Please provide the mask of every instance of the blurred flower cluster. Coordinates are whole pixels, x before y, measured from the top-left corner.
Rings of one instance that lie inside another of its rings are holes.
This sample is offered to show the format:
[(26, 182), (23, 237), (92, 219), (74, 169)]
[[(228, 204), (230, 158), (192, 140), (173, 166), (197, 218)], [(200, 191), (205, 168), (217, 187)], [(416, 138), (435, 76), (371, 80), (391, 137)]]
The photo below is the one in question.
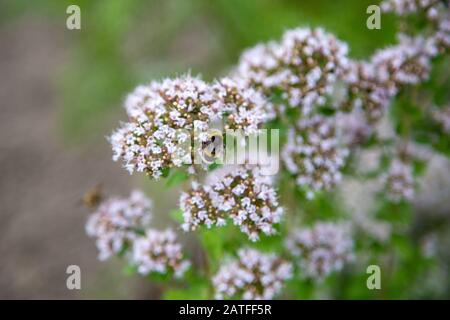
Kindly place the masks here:
[(346, 263), (352, 260), (353, 246), (353, 242), (348, 228), (344, 225), (329, 223), (318, 223), (310, 229), (301, 230), (303, 229), (293, 230), (287, 241), (286, 246), (291, 254), (298, 259), (302, 270), (301, 275), (318, 279), (322, 279), (334, 271), (340, 271)]
[(348, 50), (347, 45), (322, 29), (299, 28), (286, 31), (280, 42), (271, 42), (267, 44), (261, 44), (244, 52), (237, 68), (235, 76), (244, 79), (252, 86), (259, 90), (269, 97), (280, 93), (283, 103), (280, 107), (288, 106), (294, 108), (299, 108), (303, 114), (307, 115), (313, 112), (315, 108), (324, 105), (327, 97), (331, 92), (336, 81), (348, 64), (347, 54)]
[(173, 230), (158, 231), (149, 227), (151, 214), (152, 201), (144, 195), (142, 191), (136, 190), (131, 193), (130, 198), (110, 198), (100, 203), (96, 211), (89, 218), (86, 225), (86, 231), (89, 236), (96, 238), (96, 242), (100, 260), (105, 260), (116, 254), (125, 256), (132, 264), (137, 266), (139, 273), (143, 274), (156, 273), (165, 274), (172, 271), (179, 278), (189, 266), (189, 262), (183, 259), (183, 255), (180, 244), (176, 242), (176, 235)]
[(131, 245), (136, 238), (139, 232), (142, 232), (149, 224), (151, 217), (151, 212), (152, 202), (140, 191), (136, 190), (131, 193), (130, 198), (111, 198), (101, 203), (95, 212), (90, 216), (86, 226), (86, 231), (89, 236), (96, 238), (96, 242), (99, 253), (99, 259), (104, 260), (115, 254), (119, 253), (126, 246)]

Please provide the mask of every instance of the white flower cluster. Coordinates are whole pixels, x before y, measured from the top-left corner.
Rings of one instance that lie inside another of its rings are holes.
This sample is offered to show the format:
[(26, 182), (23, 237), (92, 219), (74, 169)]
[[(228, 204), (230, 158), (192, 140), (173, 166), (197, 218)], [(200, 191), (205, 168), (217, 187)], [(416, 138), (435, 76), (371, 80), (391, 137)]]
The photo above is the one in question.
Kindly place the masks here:
[(420, 36), (414, 37), (410, 37), (401, 34), (397, 45), (377, 51), (373, 57), (371, 62), (375, 68), (381, 82), (387, 84), (391, 92), (397, 92), (398, 88), (404, 85), (412, 85), (417, 84), (427, 79), (429, 75), (431, 67), (430, 61), (438, 52), (433, 42), (429, 39)]
[(343, 79), (346, 84), (348, 89), (346, 98), (344, 104), (344, 109), (363, 109), (368, 122), (372, 123), (378, 120), (383, 116), (389, 105), (394, 92), (387, 87), (386, 84), (381, 81), (376, 68), (372, 63), (361, 61), (351, 61), (349, 67), (344, 75)]
[(450, 13), (448, 7), (448, 2), (441, 0), (386, 0), (382, 3), (382, 7), (385, 12), (393, 12), (399, 15), (419, 14), (424, 13), (430, 22), (431, 32), (429, 39), (431, 44), (432, 42), (442, 53), (450, 48)]
[(444, 13), (437, 22), (436, 31), (432, 38), (440, 52), (445, 52), (449, 50), (450, 48), (450, 14), (448, 11), (445, 15)]
[(413, 170), (411, 165), (395, 157), (391, 164), (388, 172), (383, 178), (388, 197), (392, 201), (397, 203), (403, 200), (412, 201), (415, 193), (415, 187), (413, 175)]
[(88, 236), (96, 238), (96, 244), (99, 251), (99, 260), (105, 260), (124, 249), (125, 246), (131, 246), (134, 240), (138, 237), (138, 233), (143, 231), (149, 223), (151, 216), (150, 211), (153, 203), (140, 191), (135, 190), (131, 194), (129, 198), (111, 198), (101, 203), (95, 212), (89, 218), (86, 225), (86, 231)]
[(296, 229), (291, 233), (286, 242), (286, 246), (293, 256), (298, 258), (300, 268), (306, 278), (314, 278), (320, 280), (327, 276), (333, 272), (341, 270), (346, 263), (350, 262), (353, 258), (353, 242), (347, 225), (331, 223), (318, 223), (309, 229)]
[(281, 97), (290, 107), (299, 107), (304, 115), (313, 112), (313, 107), (323, 105), (326, 101), (326, 95), (331, 93), (334, 84), (341, 73), (347, 66), (347, 45), (322, 29), (297, 28), (286, 32), (280, 42), (272, 42), (265, 44), (260, 44), (255, 47), (244, 52), (236, 71), (236, 76), (246, 80), (252, 86), (263, 92), (266, 96), (271, 97), (281, 92)]
[(210, 122), (217, 118), (217, 114), (214, 110), (213, 105), (214, 99), (209, 86), (201, 80), (188, 75), (174, 79), (167, 79), (161, 82), (153, 82), (147, 86), (139, 86), (126, 98), (125, 107), (130, 120), (113, 133), (110, 139), (113, 150), (113, 160), (123, 159), (125, 168), (130, 172), (145, 172), (156, 179), (161, 176), (164, 168), (179, 167), (184, 163), (188, 163), (191, 156), (191, 134), (195, 132), (195, 138), (205, 142), (208, 138), (207, 132)]
[(245, 135), (256, 134), (260, 128), (262, 124), (275, 117), (275, 112), (271, 103), (259, 92), (254, 89), (247, 86), (244, 81), (225, 77), (216, 82), (213, 86), (214, 96), (216, 100), (214, 107), (218, 114), (224, 116), (226, 125), (225, 128), (235, 130), (243, 130)]
[(96, 238), (96, 244), (99, 251), (99, 260), (105, 260), (116, 254), (126, 253), (125, 257), (138, 267), (139, 274), (147, 274), (151, 272), (162, 273), (173, 272), (176, 277), (181, 277), (189, 266), (189, 262), (184, 260), (180, 244), (176, 243), (176, 235), (172, 230), (160, 231), (149, 228), (152, 204), (151, 200), (145, 196), (143, 192), (136, 190), (131, 193), (130, 198), (111, 198), (103, 201), (89, 218), (86, 225), (86, 231), (89, 236)]
[(410, 37), (403, 35), (399, 35), (399, 42), (397, 45), (385, 48), (377, 51), (368, 62), (364, 61), (351, 61), (343, 77), (343, 81), (347, 86), (347, 95), (343, 104), (345, 109), (361, 108), (364, 112), (370, 125), (383, 117), (392, 99), (403, 86), (417, 84), (428, 79), (431, 68), (431, 59), (438, 54), (438, 50), (434, 41), (430, 38), (425, 38), (420, 36), (414, 37)]
[(243, 166), (226, 166), (210, 173), (204, 185), (200, 185), (196, 182), (192, 183), (192, 188), (187, 192), (183, 192), (180, 198), (180, 207), (183, 212), (184, 222), (182, 227), (185, 231), (196, 230), (200, 225), (205, 225), (209, 228), (214, 225), (219, 226), (226, 225), (226, 218), (231, 218), (235, 226), (239, 226), (241, 231), (248, 235), (252, 241), (258, 240), (260, 234), (273, 235), (276, 231), (273, 225), (280, 222), (283, 212), (283, 208), (279, 206), (276, 192), (273, 185), (272, 176), (263, 175), (259, 166), (241, 165)]
[(110, 139), (112, 145), (114, 162), (122, 158), (125, 168), (131, 173), (136, 172), (143, 172), (155, 178), (159, 178), (165, 169), (191, 163), (193, 155), (202, 148), (202, 143), (209, 141), (210, 137), (208, 130), (212, 129), (213, 122), (218, 121), (225, 115), (229, 127), (233, 129), (242, 129), (246, 135), (256, 133), (258, 129), (273, 113), (270, 106), (262, 95), (244, 86), (240, 83), (226, 78), (211, 85), (205, 83), (200, 79), (186, 75), (179, 78), (165, 80), (161, 82), (153, 82), (149, 85), (137, 87), (126, 99), (125, 106), (129, 120), (113, 133)]
[(428, 18), (435, 19), (438, 14), (439, 10), (443, 7), (443, 0), (385, 0), (381, 3), (381, 7), (384, 12), (392, 12), (400, 16), (412, 14), (421, 12), (425, 12)]
[(311, 118), (303, 118), (298, 120), (296, 128), (289, 131), (288, 140), (282, 151), (282, 158), (288, 171), (296, 177), (297, 186), (304, 187), (308, 190), (307, 197), (312, 199), (314, 192), (322, 190), (329, 190), (340, 181), (342, 177), (340, 170), (344, 166), (348, 151), (346, 148), (340, 148), (337, 139), (335, 127), (332, 119), (319, 116), (315, 116)]
[(189, 261), (183, 259), (182, 246), (176, 240), (176, 233), (170, 229), (164, 231), (160, 231), (152, 229), (148, 229), (144, 237), (140, 237), (134, 241), (132, 261), (138, 268), (138, 272), (144, 275), (147, 275), (151, 273), (160, 273), (165, 274), (173, 271), (175, 277), (180, 278), (190, 266)]
[(281, 292), (284, 282), (292, 277), (292, 265), (273, 254), (265, 254), (253, 249), (241, 249), (238, 253), (238, 259), (222, 265), (217, 274), (213, 277), (212, 281), (215, 289), (215, 299), (235, 298), (248, 300), (267, 299), (272, 299)]
[(441, 109), (437, 109), (433, 111), (433, 118), (442, 128), (445, 133), (450, 133), (450, 105), (446, 107)]

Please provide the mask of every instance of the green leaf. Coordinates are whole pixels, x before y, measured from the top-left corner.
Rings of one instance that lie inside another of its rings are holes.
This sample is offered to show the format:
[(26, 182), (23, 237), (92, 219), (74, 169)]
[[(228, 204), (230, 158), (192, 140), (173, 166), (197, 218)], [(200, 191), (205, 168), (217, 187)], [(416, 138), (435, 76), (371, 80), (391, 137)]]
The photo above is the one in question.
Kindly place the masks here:
[(224, 239), (221, 235), (220, 229), (215, 228), (214, 230), (201, 230), (200, 235), (202, 244), (207, 253), (210, 266), (215, 270), (218, 266), (219, 262), (224, 254)]
[(203, 283), (199, 284), (196, 284), (184, 289), (170, 289), (165, 292), (162, 299), (171, 300), (203, 300), (208, 299), (208, 286)]
[(170, 210), (169, 216), (175, 221), (179, 223), (182, 223), (183, 221), (183, 213), (181, 209), (176, 209), (171, 211)]
[(212, 171), (220, 167), (221, 165), (217, 163), (213, 163), (209, 165), (208, 170), (208, 171)]
[(419, 176), (423, 175), (427, 167), (427, 163), (426, 161), (416, 160), (413, 163), (414, 174), (416, 177)]
[(159, 282), (157, 283), (164, 282), (168, 281), (172, 279), (173, 279), (173, 272), (159, 273), (155, 272), (151, 272), (151, 273), (147, 275), (147, 277), (150, 281), (155, 282)]
[(123, 268), (122, 273), (126, 276), (131, 276), (135, 274), (137, 274), (138, 270), (137, 271), (137, 266), (129, 264), (130, 265), (127, 265)]
[(170, 168), (164, 168), (160, 171), (162, 171), (162, 177), (167, 178), (169, 176), (170, 172)]
[(166, 182), (166, 187), (169, 188), (180, 185), (182, 183), (188, 180), (189, 178), (189, 174), (185, 172), (181, 171), (176, 171), (171, 174)]

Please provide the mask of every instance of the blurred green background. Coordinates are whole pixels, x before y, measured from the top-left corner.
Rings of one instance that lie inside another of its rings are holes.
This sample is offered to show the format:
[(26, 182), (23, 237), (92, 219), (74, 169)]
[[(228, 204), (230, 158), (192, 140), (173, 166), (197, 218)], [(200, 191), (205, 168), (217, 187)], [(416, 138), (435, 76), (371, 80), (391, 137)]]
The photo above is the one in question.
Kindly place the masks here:
[[(84, 229), (86, 214), (80, 203), (82, 193), (97, 183), (102, 183), (108, 193), (125, 195), (133, 185), (142, 185), (143, 181), (130, 176), (110, 160), (111, 152), (105, 138), (123, 117), (122, 102), (126, 94), (138, 84), (152, 80), (188, 72), (202, 75), (207, 81), (223, 75), (236, 63), (241, 51), (262, 41), (279, 38), (285, 29), (302, 26), (322, 26), (349, 44), (351, 57), (362, 58), (369, 56), (376, 49), (395, 42), (394, 17), (382, 16), (382, 30), (367, 30), (367, 5), (380, 3), (375, 0), (148, 0), (42, 0), (38, 1), (16, 0), (0, 0), (0, 69), (2, 76), (0, 82), (1, 120), (0, 165), (2, 172), (0, 187), (0, 298), (158, 298), (161, 290), (137, 277), (126, 278), (120, 273), (120, 263), (99, 263), (93, 241), (85, 236)], [(65, 267), (70, 264), (80, 264), (83, 274), (82, 290), (74, 293), (65, 288)], [(152, 191), (151, 198), (158, 199), (155, 210), (161, 217), (174, 207), (174, 200), (163, 190), (150, 187)], [(66, 25), (66, 7), (75, 3), (81, 7), (81, 30), (67, 30)]]

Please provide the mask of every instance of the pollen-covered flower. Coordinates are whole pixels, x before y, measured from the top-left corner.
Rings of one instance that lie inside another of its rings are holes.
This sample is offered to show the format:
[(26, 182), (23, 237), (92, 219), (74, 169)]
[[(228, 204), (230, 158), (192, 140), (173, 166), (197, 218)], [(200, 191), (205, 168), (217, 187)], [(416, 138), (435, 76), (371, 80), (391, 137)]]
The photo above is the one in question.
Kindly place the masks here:
[(139, 86), (128, 97), (124, 105), (131, 121), (124, 124), (111, 135), (110, 139), (113, 150), (113, 160), (123, 159), (124, 167), (130, 172), (144, 172), (155, 178), (161, 177), (164, 169), (177, 167), (190, 162), (192, 153), (192, 145), (201, 146), (201, 142), (208, 140), (209, 136), (207, 132), (212, 121), (219, 118), (213, 107), (214, 98), (211, 88), (200, 79), (188, 75), (174, 79), (167, 79), (161, 82), (153, 82), (147, 86)]
[(346, 225), (326, 222), (328, 223), (317, 223), (312, 227), (308, 229), (295, 229), (289, 236), (286, 242), (286, 246), (293, 256), (298, 258), (298, 262), (301, 269), (301, 274), (308, 278), (314, 278), (320, 280), (324, 278), (333, 272), (341, 270), (346, 263), (350, 262), (353, 258), (353, 243), (348, 226)]
[(271, 299), (280, 294), (285, 281), (292, 277), (292, 265), (273, 254), (262, 253), (253, 249), (241, 249), (238, 253), (238, 258), (222, 265), (217, 274), (213, 277), (212, 281), (215, 289), (215, 298), (220, 299), (233, 298), (249, 300), (258, 299)]
[(412, 166), (408, 163), (400, 159), (395, 158), (392, 162), (389, 169), (388, 173), (383, 177), (386, 192), (389, 199), (394, 202), (399, 202), (403, 200), (411, 201), (413, 199), (415, 192), (415, 187), (413, 175), (413, 170)]
[(139, 238), (134, 241), (132, 261), (136, 264), (139, 273), (145, 275), (152, 273), (158, 273), (162, 274), (173, 273), (175, 277), (181, 277), (191, 264), (183, 258), (182, 247), (177, 241), (175, 232), (170, 229), (164, 231), (160, 231), (152, 229), (148, 229), (145, 234), (145, 236)]
[(296, 127), (291, 129), (288, 134), (288, 140), (282, 152), (282, 158), (288, 171), (295, 176), (297, 185), (306, 189), (308, 198), (312, 198), (315, 191), (325, 190), (329, 190), (341, 180), (341, 170), (345, 163), (345, 160), (348, 154), (348, 149), (340, 147), (338, 141), (334, 124), (332, 119), (319, 116), (315, 116), (311, 118), (303, 118), (298, 121)]
[(244, 166), (226, 166), (210, 173), (204, 185), (199, 185), (196, 181), (188, 192), (182, 193), (180, 200), (180, 207), (183, 212), (184, 222), (182, 226), (185, 231), (196, 230), (200, 225), (205, 225), (209, 228), (214, 225), (219, 226), (225, 225), (228, 218), (232, 220), (235, 226), (239, 226), (241, 231), (248, 235), (252, 241), (258, 240), (260, 234), (272, 235), (276, 232), (274, 225), (280, 222), (284, 210), (279, 205), (276, 192), (273, 185), (272, 176), (263, 175), (259, 166), (242, 165)]
[(446, 107), (441, 109), (435, 109), (432, 114), (433, 118), (442, 128), (442, 130), (446, 133), (450, 133), (450, 105)]
[(261, 44), (244, 52), (241, 58), (236, 72), (236, 76), (246, 80), (252, 86), (261, 91), (268, 97), (280, 94), (284, 102), (292, 107), (300, 107), (303, 114), (308, 114), (312, 112), (315, 105), (323, 105), (326, 100), (326, 95), (331, 93), (333, 86), (343, 69), (347, 67), (347, 45), (322, 29), (297, 28), (286, 32), (280, 42), (271, 42), (267, 44)]
[(129, 198), (110, 198), (101, 203), (95, 212), (89, 218), (86, 225), (86, 231), (88, 236), (96, 238), (96, 244), (99, 251), (99, 260), (107, 260), (109, 257), (122, 251), (126, 246), (130, 246), (133, 242), (149, 223), (151, 215), (152, 202), (140, 191), (135, 190), (131, 194)]
[(225, 118), (225, 129), (239, 130), (243, 130), (246, 135), (256, 134), (263, 124), (275, 117), (275, 112), (272, 105), (259, 91), (247, 86), (245, 82), (240, 79), (222, 78), (213, 85), (214, 96), (216, 100), (214, 105), (216, 112)]

